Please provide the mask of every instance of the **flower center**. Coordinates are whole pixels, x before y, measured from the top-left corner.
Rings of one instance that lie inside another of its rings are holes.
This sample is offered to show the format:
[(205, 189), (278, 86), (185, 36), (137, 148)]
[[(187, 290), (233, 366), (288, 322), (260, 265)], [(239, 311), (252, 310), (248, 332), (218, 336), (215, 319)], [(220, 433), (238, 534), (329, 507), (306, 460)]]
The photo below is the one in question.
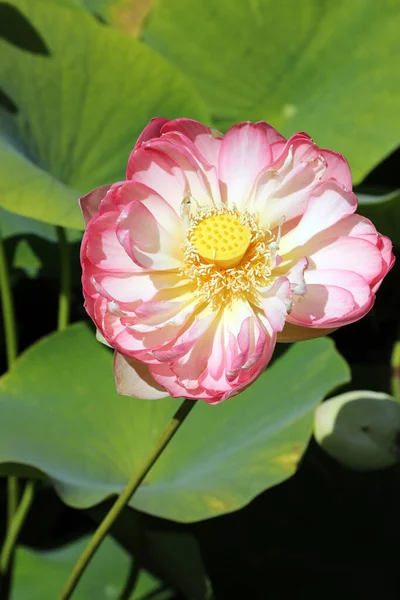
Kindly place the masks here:
[(261, 306), (258, 290), (271, 284), (274, 279), (272, 272), (275, 266), (276, 248), (277, 244), (268, 227), (260, 227), (257, 216), (245, 211), (240, 211), (235, 208), (217, 207), (200, 207), (194, 215), (189, 215), (184, 252), (184, 264), (179, 274), (195, 283), (195, 294), (204, 301), (216, 308), (222, 305), (228, 305), (235, 299), (241, 298)]
[(233, 267), (239, 264), (246, 252), (250, 244), (251, 238), (251, 230), (245, 225), (241, 223), (235, 215), (226, 213), (211, 216), (202, 220), (195, 228), (192, 234), (191, 240), (199, 255), (206, 263), (212, 263), (224, 269)]

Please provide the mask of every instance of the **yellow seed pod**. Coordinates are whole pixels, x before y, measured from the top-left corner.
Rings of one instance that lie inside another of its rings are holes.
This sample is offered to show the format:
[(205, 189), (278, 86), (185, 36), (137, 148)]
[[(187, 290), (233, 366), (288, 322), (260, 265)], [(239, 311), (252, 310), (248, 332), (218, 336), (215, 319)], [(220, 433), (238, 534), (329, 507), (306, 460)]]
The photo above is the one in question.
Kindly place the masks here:
[(234, 215), (228, 214), (220, 214), (206, 218), (197, 225), (193, 232), (191, 240), (195, 247), (198, 253), (206, 262), (213, 263), (223, 268), (228, 268), (236, 266), (243, 258), (250, 243), (251, 236), (251, 232), (249, 228), (241, 223)]

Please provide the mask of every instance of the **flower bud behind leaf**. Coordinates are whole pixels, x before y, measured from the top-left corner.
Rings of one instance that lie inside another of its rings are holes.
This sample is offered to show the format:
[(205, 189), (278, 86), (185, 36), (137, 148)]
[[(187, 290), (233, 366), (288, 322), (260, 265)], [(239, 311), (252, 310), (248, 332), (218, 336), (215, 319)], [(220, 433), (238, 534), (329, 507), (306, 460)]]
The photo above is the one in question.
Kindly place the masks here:
[(391, 368), (392, 372), (391, 385), (391, 390), (393, 395), (397, 401), (400, 401), (400, 341), (397, 341), (393, 348), (391, 360)]
[(370, 471), (390, 467), (400, 460), (400, 405), (391, 395), (370, 391), (356, 391), (339, 395), (321, 404), (315, 412), (314, 435), (317, 442), (329, 455), (345, 466), (358, 471)]

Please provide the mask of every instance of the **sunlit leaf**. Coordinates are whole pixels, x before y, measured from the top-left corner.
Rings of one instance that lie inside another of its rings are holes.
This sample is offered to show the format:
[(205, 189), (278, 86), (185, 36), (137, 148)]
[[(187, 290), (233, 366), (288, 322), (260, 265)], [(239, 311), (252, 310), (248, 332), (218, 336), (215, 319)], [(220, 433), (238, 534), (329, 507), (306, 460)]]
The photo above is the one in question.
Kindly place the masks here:
[[(11, 372), (0, 381), (0, 462), (16, 462), (32, 465), (50, 476), (65, 502), (78, 507), (87, 507), (120, 490), (141, 465), (179, 404), (178, 398), (147, 401), (116, 395), (113, 378), (111, 351), (96, 341), (94, 333), (83, 324), (76, 324), (65, 331), (42, 340), (23, 354)], [(291, 346), (247, 391), (215, 407), (200, 401), (133, 498), (132, 506), (151, 514), (179, 521), (195, 521), (238, 509), (265, 489), (284, 480), (294, 473), (311, 434), (314, 409), (324, 396), (336, 386), (348, 380), (349, 372), (346, 363), (337, 353), (331, 340), (322, 338)]]
[(146, 21), (144, 39), (185, 73), (211, 108), (217, 125), (223, 128), (237, 121), (265, 119), (287, 135), (300, 131), (308, 132), (321, 147), (327, 147), (343, 153), (350, 162), (355, 180), (359, 180), (397, 146), (400, 133), (400, 120), (398, 114), (398, 99), (400, 91), (400, 70), (398, 66), (398, 34), (400, 27), (400, 4), (391, 0), (359, 0), (332, 2), (325, 0), (228, 0), (192, 2), (185, 0), (159, 0)]
[(10, 0), (11, 4), (28, 20), (42, 38), (51, 56), (30, 53), (0, 39), (0, 86), (19, 110), (15, 118), (3, 111), (0, 121), (0, 205), (13, 212), (47, 222), (75, 228), (84, 228), (77, 202), (78, 196), (101, 184), (123, 179), (128, 156), (140, 132), (152, 117), (162, 115), (167, 117), (190, 116), (208, 121), (208, 114), (203, 103), (180, 73), (152, 50), (141, 43), (99, 23), (86, 11), (43, 0)]

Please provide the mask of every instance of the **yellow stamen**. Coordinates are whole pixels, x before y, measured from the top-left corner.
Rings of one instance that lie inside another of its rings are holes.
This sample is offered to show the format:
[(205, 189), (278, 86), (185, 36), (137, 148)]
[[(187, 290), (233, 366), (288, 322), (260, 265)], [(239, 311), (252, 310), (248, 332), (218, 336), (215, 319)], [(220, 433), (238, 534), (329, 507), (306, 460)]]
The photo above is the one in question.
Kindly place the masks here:
[(194, 230), (192, 236), (192, 242), (201, 258), (207, 263), (213, 263), (222, 268), (230, 268), (239, 264), (246, 252), (250, 244), (251, 238), (251, 232), (249, 228), (241, 223), (235, 215), (226, 213), (211, 216), (201, 221)]
[[(185, 247), (184, 265), (181, 270), (180, 275), (192, 281), (196, 287), (195, 294), (216, 308), (222, 305), (228, 305), (236, 298), (246, 299), (256, 305), (261, 305), (258, 296), (258, 289), (266, 287), (273, 282), (271, 256), (269, 247), (273, 239), (271, 232), (267, 227), (259, 227), (257, 216), (245, 211), (240, 211), (235, 208), (214, 207), (199, 207), (191, 217)], [(225, 232), (229, 232), (228, 238)], [(210, 241), (207, 236), (211, 236)]]

